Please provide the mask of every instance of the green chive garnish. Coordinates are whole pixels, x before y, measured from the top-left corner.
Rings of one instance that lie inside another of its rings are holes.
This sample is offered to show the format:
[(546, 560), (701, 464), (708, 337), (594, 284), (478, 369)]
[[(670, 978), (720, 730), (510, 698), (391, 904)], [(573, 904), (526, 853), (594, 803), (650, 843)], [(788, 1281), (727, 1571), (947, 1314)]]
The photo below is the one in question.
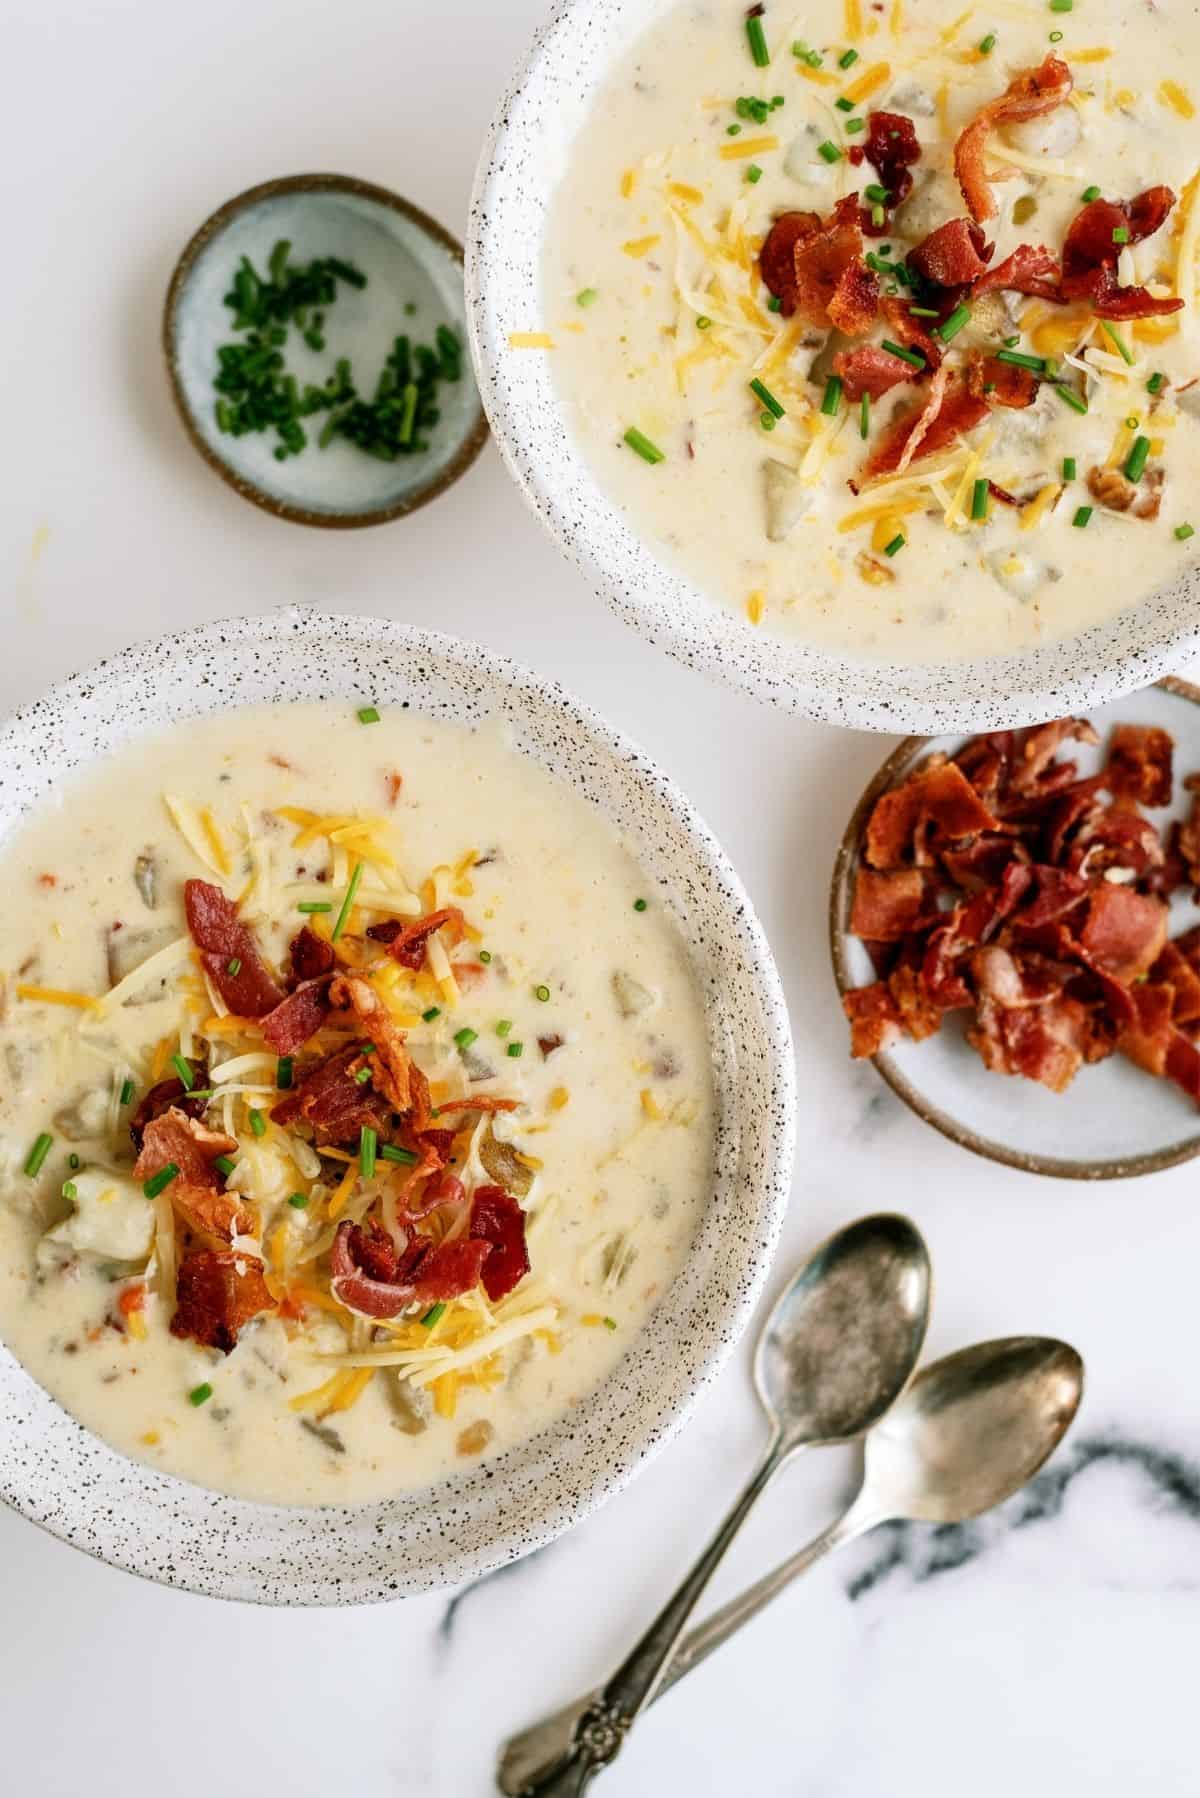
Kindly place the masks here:
[(357, 715), (358, 721), (363, 725), (380, 722), (380, 714), (374, 705), (358, 708)]
[(331, 940), (336, 942), (342, 933), (349, 918), (357, 891), (362, 878), (364, 864), (360, 859), (351, 873), (344, 899), (331, 933)]
[(1174, 534), (1176, 538), (1181, 541), (1185, 541), (1195, 534), (1195, 528), (1189, 523), (1184, 523), (1175, 527)]
[(312, 915), (332, 912), (333, 907), (331, 902), (306, 901), (298, 903), (297, 909), (300, 913)]
[(360, 1131), (359, 1154), (360, 1173), (364, 1179), (369, 1179), (374, 1175), (377, 1149), (377, 1132), (369, 1126), (363, 1126)]
[(119, 1102), (122, 1107), (128, 1105), (134, 1096), (135, 1086), (133, 1079), (128, 1077), (123, 1082), (120, 1091)]
[(172, 1162), (167, 1164), (160, 1170), (143, 1183), (143, 1191), (146, 1198), (153, 1199), (166, 1189), (179, 1174), (179, 1167)]
[(750, 389), (757, 397), (774, 418), (783, 418), (785, 414), (784, 408), (761, 380), (754, 379), (749, 382)]
[(610, 1316), (605, 1315), (602, 1320), (603, 1326), (610, 1331), (616, 1331), (618, 1327), (616, 1320)]
[(696, 329), (702, 331), (711, 328), (712, 320), (708, 315), (698, 315), (696, 319)]
[(582, 308), (586, 308), (594, 304), (598, 296), (598, 291), (594, 288), (583, 288), (576, 296), (576, 304)]
[(1056, 43), (1063, 41), (1064, 33), (1060, 30), (1054, 30), (1049, 35), (1049, 42)]
[(649, 464), (653, 465), (665, 460), (665, 453), (640, 431), (634, 427), (630, 427), (624, 434), (624, 442)]
[(545, 1003), (549, 1001), (551, 996), (550, 987), (544, 984), (539, 984), (535, 989), (535, 996), (539, 1002)]
[(859, 427), (860, 437), (864, 440), (868, 438), (870, 426), (870, 396), (869, 392), (863, 392), (860, 403)]
[(842, 159), (843, 151), (827, 139), (818, 146), (818, 154), (829, 164), (833, 164)]
[(77, 1153), (71, 1153), (68, 1158), (68, 1166), (73, 1170), (78, 1170), (81, 1165), (81, 1160)]
[(1127, 245), (1130, 240), (1130, 234), (1127, 227), (1122, 226), (1120, 227), (1115, 227), (1112, 232), (1112, 242), (1117, 245)]
[(499, 1037), (504, 1038), (508, 1036), (512, 1028), (512, 1020), (503, 1019), (498, 1021), (495, 1027), (496, 1033)]
[(1155, 371), (1149, 378), (1147, 382), (1147, 390), (1153, 394), (1158, 394), (1162, 389), (1165, 383), (1165, 374)]
[(745, 179), (752, 184), (756, 184), (761, 178), (763, 171), (760, 165), (752, 163), (747, 167)]
[(726, 127), (726, 134), (730, 136), (735, 136), (740, 134), (741, 130), (740, 124), (732, 123)]
[(180, 1080), (186, 1091), (191, 1092), (195, 1084), (195, 1078), (194, 1071), (189, 1061), (180, 1054), (174, 1054), (170, 1058)]
[(1106, 320), (1100, 319), (1100, 325), (1102, 330), (1127, 365), (1131, 365), (1135, 359), (1130, 349), (1118, 332), (1106, 321)]
[(1075, 528), (1085, 528), (1089, 523), (1093, 510), (1091, 506), (1085, 505), (1079, 507), (1074, 514), (1072, 522)]
[(289, 1196), (288, 1202), (290, 1206), (298, 1210), (307, 1208), (309, 1201), (309, 1197), (301, 1193), (297, 1192)]
[(365, 1067), (356, 1071), (353, 1077), (356, 1083), (363, 1087), (370, 1081), (371, 1075), (369, 1068)]
[(766, 42), (761, 18), (756, 14), (752, 14), (746, 18), (746, 32), (750, 54), (756, 67), (767, 67), (770, 62), (770, 54)]
[(260, 1138), (266, 1134), (267, 1124), (262, 1112), (256, 1108), (250, 1108), (249, 1113), (249, 1119), (251, 1130), (255, 1137)]
[(468, 1049), (477, 1039), (479, 1033), (468, 1027), (464, 1027), (455, 1033), (454, 1038), (456, 1045), (461, 1049)]
[(1073, 9), (1073, 0), (1049, 0), (1049, 8), (1052, 12), (1059, 13), (1070, 13)]
[(918, 369), (924, 369), (926, 365), (926, 358), (917, 352), (899, 345), (890, 340), (884, 339), (881, 345), (882, 349), (898, 358), (907, 364)]
[(890, 197), (890, 192), (878, 183), (869, 183), (862, 192), (867, 199), (884, 205)]
[(61, 1193), (63, 1197), (71, 1201), (76, 1200), (78, 1195), (75, 1183), (71, 1181), (66, 1181), (61, 1188)]
[(1068, 457), (1064, 459), (1062, 466), (1062, 475), (1065, 482), (1074, 481), (1077, 477), (1077, 463), (1075, 457)]
[(446, 1311), (446, 1304), (442, 1302), (437, 1302), (425, 1313), (420, 1317), (419, 1321), (424, 1327), (432, 1328)]
[(395, 1163), (408, 1166), (414, 1165), (419, 1158), (415, 1153), (405, 1148), (385, 1143), (378, 1148), (379, 1158)]
[(848, 113), (853, 111), (854, 106), (854, 102), (847, 99), (842, 95), (835, 100), (835, 106), (838, 110)]
[(278, 1090), (289, 1090), (293, 1084), (294, 1062), (292, 1055), (280, 1056), (277, 1061), (276, 1084)]
[(1150, 453), (1150, 439), (1144, 435), (1139, 435), (1134, 441), (1125, 464), (1124, 471), (1126, 478), (1135, 483), (1141, 479)]
[(224, 1177), (228, 1178), (234, 1171), (235, 1165), (234, 1161), (230, 1158), (225, 1156), (215, 1158), (214, 1164)]
[(774, 430), (777, 421), (770, 412), (764, 411), (759, 416), (760, 427), (764, 430), (769, 432)]
[(481, 949), (478, 954), (479, 961), (483, 964), (489, 964), (492, 960), (492, 953), (485, 949)]
[(523, 1043), (518, 1041), (510, 1043), (507, 1048), (507, 1055), (511, 1058), (520, 1058), (523, 1053)]
[(911, 303), (908, 309), (911, 315), (916, 317), (931, 318), (937, 318), (938, 314), (937, 309), (918, 306)]
[(906, 538), (902, 533), (898, 533), (885, 547), (884, 552), (888, 557), (892, 557), (906, 544)]
[(1012, 365), (1029, 369), (1040, 375), (1044, 374), (1046, 365), (1045, 358), (1034, 356), (1011, 350), (1006, 348), (996, 352), (996, 360)]
[(780, 297), (776, 295), (770, 295), (767, 301), (767, 311), (774, 313), (780, 313), (782, 306), (782, 301)]
[(858, 51), (850, 47), (839, 57), (838, 62), (839, 67), (843, 69), (849, 69), (858, 59)]
[(1090, 185), (1083, 192), (1081, 197), (1084, 202), (1090, 203), (1100, 198), (1102, 189), (1096, 185)]
[(441, 1008), (437, 1006), (431, 1006), (421, 1014), (424, 1022), (430, 1022), (437, 1018), (440, 1014)]
[(963, 329), (970, 320), (972, 315), (970, 306), (959, 304), (941, 324), (933, 328), (934, 334), (944, 343), (948, 342)]
[(1055, 382), (1053, 387), (1058, 396), (1075, 411), (1081, 414), (1086, 414), (1089, 408), (1086, 399), (1080, 395), (1072, 388), (1061, 382)]
[(854, 118), (847, 121), (845, 127), (846, 134), (853, 134), (861, 132), (865, 129), (865, 121), (860, 118)]
[(988, 512), (988, 498), (989, 486), (987, 478), (980, 478), (975, 480), (972, 493), (971, 514), (972, 519), (977, 521), (986, 519)]
[(633, 903), (633, 909), (638, 912), (646, 912), (648, 905), (648, 901), (644, 898), (638, 897)]
[(978, 46), (981, 53), (985, 55), (989, 54), (994, 48), (997, 40), (995, 33), (988, 33), (980, 42)]
[(821, 407), (821, 414), (832, 417), (836, 416), (840, 408), (843, 388), (842, 378), (832, 375), (827, 381)]
[(189, 1391), (188, 1396), (189, 1403), (194, 1407), (199, 1407), (208, 1401), (213, 1395), (213, 1388), (210, 1383), (204, 1382)]
[(53, 1136), (43, 1131), (35, 1140), (24, 1165), (24, 1172), (30, 1179), (39, 1173), (53, 1144)]

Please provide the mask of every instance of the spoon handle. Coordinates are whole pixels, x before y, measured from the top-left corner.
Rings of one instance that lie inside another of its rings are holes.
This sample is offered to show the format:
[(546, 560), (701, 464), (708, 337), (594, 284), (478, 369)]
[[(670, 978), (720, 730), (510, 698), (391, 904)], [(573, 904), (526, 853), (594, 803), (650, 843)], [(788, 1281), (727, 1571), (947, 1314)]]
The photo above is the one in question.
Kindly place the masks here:
[(666, 1604), (576, 1724), (566, 1757), (525, 1785), (526, 1798), (579, 1798), (598, 1772), (617, 1755), (638, 1714), (652, 1700), (693, 1609), (756, 1501), (791, 1452), (776, 1434), (770, 1442), (761, 1463), (705, 1549)]
[[(824, 1557), (874, 1527), (882, 1519), (866, 1512), (857, 1499), (848, 1511), (802, 1549), (730, 1601), (684, 1637), (649, 1700), (653, 1703), (770, 1603), (785, 1587)], [(525, 1792), (544, 1790), (536, 1782), (558, 1767), (571, 1747), (578, 1724), (603, 1695), (598, 1691), (574, 1702), (509, 1739), (503, 1747), (497, 1777), (500, 1790), (512, 1798), (520, 1798)]]

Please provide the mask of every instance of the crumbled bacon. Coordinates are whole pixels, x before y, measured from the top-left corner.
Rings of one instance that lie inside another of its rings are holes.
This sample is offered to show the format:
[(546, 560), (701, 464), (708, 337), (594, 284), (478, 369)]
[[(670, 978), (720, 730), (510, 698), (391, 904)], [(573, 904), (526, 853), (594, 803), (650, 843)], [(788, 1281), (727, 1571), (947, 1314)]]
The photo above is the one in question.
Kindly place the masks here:
[(215, 1164), (217, 1158), (237, 1153), (237, 1140), (207, 1129), (203, 1124), (174, 1106), (145, 1125), (141, 1149), (132, 1171), (135, 1180), (146, 1182), (172, 1164), (179, 1171), (165, 1189), (176, 1213), (187, 1227), (203, 1237), (229, 1242), (236, 1235), (250, 1234), (254, 1227), (254, 1216), (238, 1194), (226, 1191), (223, 1176)]
[(482, 1265), (482, 1282), (490, 1301), (499, 1302), (515, 1288), (531, 1269), (526, 1242), (526, 1219), (520, 1203), (498, 1185), (480, 1185), (473, 1194), (469, 1239), (487, 1242), (492, 1250)]
[(329, 976), (323, 976), (303, 983), (262, 1019), (261, 1027), (264, 1040), (279, 1055), (292, 1054), (320, 1030), (329, 1013)]
[(972, 220), (959, 217), (945, 222), (925, 237), (906, 257), (908, 267), (924, 281), (934, 287), (949, 288), (972, 285), (985, 275), (995, 247), (988, 244), (982, 228)]
[(302, 1121), (312, 1125), (318, 1144), (338, 1146), (356, 1142), (363, 1127), (383, 1131), (393, 1111), (388, 1099), (369, 1084), (356, 1081), (353, 1074), (364, 1065), (360, 1050), (353, 1044), (317, 1064), (298, 1085), (273, 1106), (271, 1119), (282, 1126)]
[(807, 323), (826, 328), (832, 325), (848, 336), (863, 335), (875, 318), (878, 300), (878, 282), (862, 260), (863, 244), (856, 196), (845, 195), (826, 221), (811, 213), (786, 213), (776, 220), (760, 251), (759, 265), (765, 285), (781, 302), (781, 313), (787, 317), (798, 312)]
[(973, 297), (996, 291), (1011, 291), (1057, 303), (1066, 298), (1061, 291), (1061, 271), (1058, 260), (1047, 247), (1022, 244), (1000, 263), (980, 274), (973, 287)]
[(1173, 740), (1161, 727), (1120, 724), (1115, 727), (1109, 746), (1106, 778), (1109, 791), (1116, 797), (1151, 807), (1161, 807), (1170, 804), (1173, 782)]
[(848, 351), (838, 351), (833, 358), (833, 371), (842, 379), (845, 398), (852, 403), (860, 400), (864, 393), (873, 399), (879, 399), (896, 386), (913, 380), (916, 371), (900, 358), (876, 345), (863, 345)]
[(1038, 392), (1038, 381), (1033, 372), (1021, 366), (999, 361), (995, 356), (976, 352), (969, 358), (966, 371), (967, 390), (979, 399), (992, 404), (1012, 408), (1025, 408), (1034, 403)]
[(228, 1353), (236, 1346), (241, 1330), (253, 1319), (275, 1305), (266, 1284), (260, 1261), (225, 1249), (191, 1248), (183, 1255), (176, 1277), (177, 1305), (170, 1326), (171, 1335)]
[(944, 351), (943, 346), (926, 327), (925, 321), (914, 315), (907, 303), (897, 298), (885, 297), (881, 302), (881, 312), (890, 336), (898, 340), (901, 346), (919, 352), (925, 359), (926, 371), (910, 370), (909, 379), (920, 379), (925, 372), (933, 373), (939, 368)]
[(461, 937), (464, 922), (461, 910), (456, 907), (447, 907), (429, 914), (407, 925), (401, 919), (393, 919), (368, 927), (367, 935), (374, 940), (388, 944), (391, 956), (402, 965), (413, 971), (419, 971), (425, 964), (428, 939), (436, 931), (444, 926), (452, 926), (457, 939)]
[(215, 885), (194, 879), (185, 882), (184, 896), (187, 924), (207, 975), (232, 1013), (241, 1017), (262, 1018), (280, 1004), (284, 996), (265, 965), (251, 932), (241, 921), (234, 906)]
[(962, 378), (945, 363), (933, 378), (925, 405), (907, 413), (892, 423), (882, 434), (863, 467), (862, 479), (871, 480), (890, 473), (902, 473), (913, 460), (925, 458), (941, 450), (981, 422), (989, 410), (987, 401), (971, 393)]
[[(171, 1078), (157, 1083), (146, 1092), (130, 1120), (130, 1133), (135, 1149), (141, 1150), (147, 1126), (174, 1106), (188, 1117), (197, 1120), (203, 1117), (208, 1102), (205, 1098), (194, 1099), (180, 1078)], [(202, 1090), (208, 1087), (208, 1063), (193, 1063), (193, 1088)]]
[(769, 230), (760, 250), (759, 263), (762, 278), (770, 293), (781, 302), (780, 311), (782, 316), (789, 317), (795, 312), (798, 298), (795, 257), (796, 245), (822, 228), (820, 215), (814, 212), (788, 211), (778, 216)]
[(849, 928), (853, 934), (865, 940), (880, 942), (900, 940), (909, 936), (925, 922), (926, 904), (925, 881), (920, 868), (910, 867), (877, 871), (863, 867), (857, 879)]
[(888, 196), (880, 222), (875, 224), (871, 208), (864, 209), (861, 214), (862, 230), (869, 235), (880, 238), (891, 230), (890, 215), (904, 200), (912, 189), (913, 181), (911, 169), (920, 158), (921, 148), (912, 119), (906, 115), (884, 111), (872, 111), (868, 118), (868, 129), (863, 145), (863, 156), (873, 165)]
[(1070, 68), (1057, 57), (1048, 54), (1039, 68), (1020, 71), (1011, 81), (1007, 90), (980, 110), (957, 138), (954, 156), (955, 172), (969, 211), (975, 220), (981, 222), (994, 216), (997, 210), (986, 166), (986, 139), (994, 128), (1048, 114), (1066, 100), (1074, 86)]
[(396, 1026), (377, 992), (368, 982), (356, 976), (335, 978), (329, 990), (330, 1002), (334, 1007), (351, 1009), (358, 1026), (374, 1046), (375, 1052), (367, 1063), (374, 1088), (388, 1099), (395, 1111), (406, 1114), (412, 1107), (412, 1062), (405, 1045), (405, 1033)]
[(375, 1277), (363, 1263), (364, 1248), (373, 1266), (381, 1265), (375, 1236), (368, 1237), (359, 1226), (346, 1222), (339, 1225), (330, 1253), (331, 1287), (336, 1300), (355, 1314), (378, 1320), (395, 1317), (409, 1309), (448, 1301), (474, 1289), (493, 1249), (490, 1241), (456, 1240), (434, 1244), (428, 1237), (416, 1237), (399, 1249), (391, 1245), (395, 1260), (386, 1279)]
[(334, 945), (317, 934), (309, 925), (305, 925), (292, 940), (290, 947), (290, 956), (292, 979), (297, 985), (316, 979), (333, 971), (336, 961)]
[(1086, 203), (1069, 226), (1063, 249), (1061, 292), (1066, 299), (1086, 299), (1098, 316), (1113, 319), (1133, 319), (1173, 313), (1185, 304), (1181, 297), (1157, 298), (1140, 286), (1122, 286), (1116, 273), (1122, 241), (1113, 241), (1117, 231), (1131, 247), (1155, 233), (1163, 225), (1176, 201), (1172, 189), (1159, 185), (1142, 192), (1126, 204), (1099, 199)]

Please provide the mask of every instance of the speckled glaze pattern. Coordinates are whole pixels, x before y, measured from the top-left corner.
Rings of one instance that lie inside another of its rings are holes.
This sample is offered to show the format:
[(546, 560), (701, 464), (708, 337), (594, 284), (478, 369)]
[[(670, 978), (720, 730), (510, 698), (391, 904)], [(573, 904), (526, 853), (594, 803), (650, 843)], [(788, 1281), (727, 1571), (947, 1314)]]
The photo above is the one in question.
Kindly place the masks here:
[(933, 664), (869, 661), (829, 652), (756, 626), (656, 559), (603, 492), (565, 427), (546, 354), (508, 349), (508, 332), (538, 327), (542, 238), (548, 203), (592, 96), (614, 62), (673, 0), (558, 0), (499, 104), (482, 153), (470, 208), (466, 271), (469, 324), (479, 386), (497, 444), (527, 501), (567, 555), (628, 624), (687, 665), (764, 701), (838, 726), (926, 734), (1002, 728), (1081, 711), (1145, 686), (1200, 650), (1200, 568), (1193, 564), (1170, 585), (1119, 615), (1074, 636), (1015, 654)]
[(378, 1601), (464, 1581), (545, 1544), (623, 1486), (684, 1421), (749, 1320), (770, 1263), (788, 1194), (794, 1149), (795, 1076), (785, 1003), (771, 954), (745, 891), (709, 831), (671, 781), (636, 747), (554, 685), (474, 646), (393, 623), (290, 608), (265, 617), (212, 624), (130, 649), (63, 683), (0, 727), (0, 841), (75, 770), (174, 720), (261, 702), (375, 700), (469, 727), (491, 717), (505, 720), (517, 747), (619, 823), (655, 892), (676, 921), (704, 992), (718, 1103), (714, 1188), (690, 1257), (640, 1338), (607, 1381), (558, 1423), (502, 1457), (415, 1494), (357, 1507), (277, 1507), (223, 1497), (126, 1459), (78, 1424), (0, 1346), (0, 1495), (29, 1518), (82, 1549), (145, 1577), (215, 1596), (274, 1604), (344, 1604)]

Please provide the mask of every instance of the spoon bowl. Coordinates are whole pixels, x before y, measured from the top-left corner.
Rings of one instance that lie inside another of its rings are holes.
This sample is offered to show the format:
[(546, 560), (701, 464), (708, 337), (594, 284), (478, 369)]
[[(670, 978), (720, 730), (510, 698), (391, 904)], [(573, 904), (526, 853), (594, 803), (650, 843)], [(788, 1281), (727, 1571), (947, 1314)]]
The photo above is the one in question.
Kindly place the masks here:
[(773, 1428), (787, 1445), (825, 1445), (854, 1440), (879, 1422), (902, 1394), (917, 1363), (929, 1320), (932, 1284), (929, 1254), (918, 1230), (905, 1216), (880, 1213), (860, 1219), (826, 1239), (785, 1289), (763, 1326), (755, 1352), (753, 1376), (757, 1393)]

